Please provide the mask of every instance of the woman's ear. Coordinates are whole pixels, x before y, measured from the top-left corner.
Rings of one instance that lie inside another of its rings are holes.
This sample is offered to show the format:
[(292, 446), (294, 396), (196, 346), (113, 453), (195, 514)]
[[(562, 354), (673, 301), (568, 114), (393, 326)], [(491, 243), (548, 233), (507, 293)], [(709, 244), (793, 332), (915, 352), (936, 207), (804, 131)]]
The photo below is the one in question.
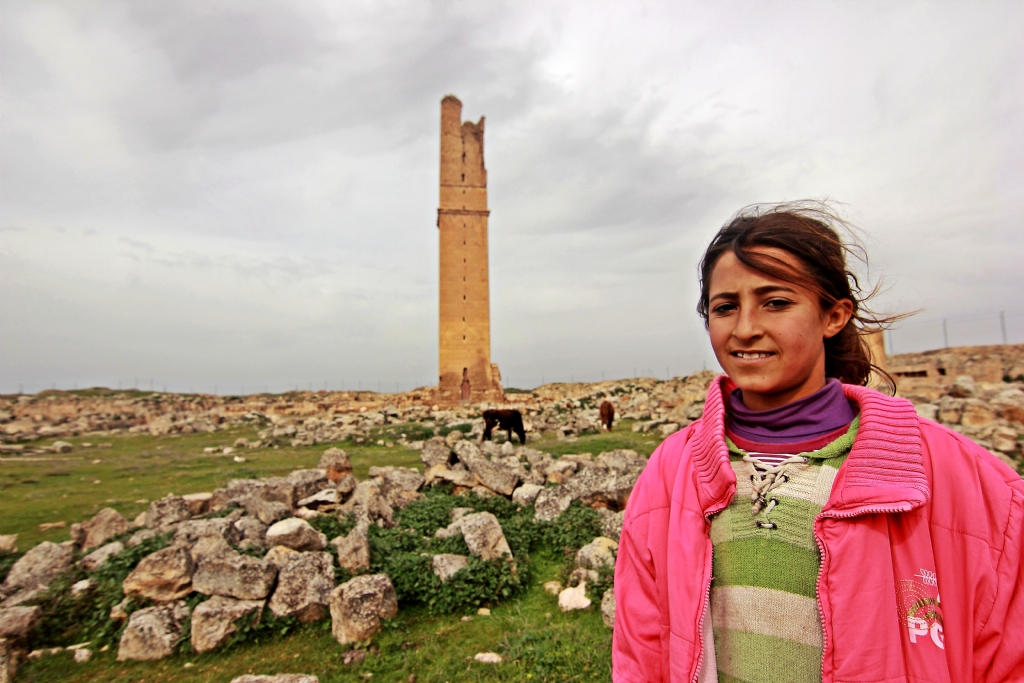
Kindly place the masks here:
[(828, 309), (823, 312), (824, 332), (823, 336), (826, 339), (832, 338), (845, 328), (853, 314), (853, 302), (849, 299), (840, 299)]

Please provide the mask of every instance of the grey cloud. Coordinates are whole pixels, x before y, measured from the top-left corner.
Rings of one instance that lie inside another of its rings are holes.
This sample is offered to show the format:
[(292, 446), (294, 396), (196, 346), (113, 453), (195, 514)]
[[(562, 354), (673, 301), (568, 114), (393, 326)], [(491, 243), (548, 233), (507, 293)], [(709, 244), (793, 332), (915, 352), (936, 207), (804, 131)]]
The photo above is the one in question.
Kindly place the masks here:
[(926, 309), (917, 333), (909, 326), (902, 339), (926, 345), (935, 319), (1010, 311), (1024, 282), (1013, 258), (1024, 246), (1017, 224), (1024, 207), (1021, 111), (1024, 11), (1016, 4), (910, 6), (590, 3), (253, 3), (250, 2), (7, 3), (1, 28), (0, 161), (4, 351), (0, 392), (20, 383), (83, 382), (154, 376), (171, 384), (295, 386), (315, 379), (426, 384), (436, 373), (438, 102), (448, 92), (463, 99), (465, 118), (487, 117), (486, 154), (490, 182), (493, 354), (506, 376), (522, 386), (556, 378), (692, 370), (714, 362), (694, 309), (696, 265), (705, 242), (732, 212), (750, 202), (829, 196), (848, 201), (890, 283), (879, 305)]

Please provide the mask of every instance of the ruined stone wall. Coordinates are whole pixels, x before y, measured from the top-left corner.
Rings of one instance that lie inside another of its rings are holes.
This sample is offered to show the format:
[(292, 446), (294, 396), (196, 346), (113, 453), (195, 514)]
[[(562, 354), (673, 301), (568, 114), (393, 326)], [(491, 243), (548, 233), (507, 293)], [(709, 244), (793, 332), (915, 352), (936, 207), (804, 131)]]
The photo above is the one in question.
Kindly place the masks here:
[(440, 202), (438, 217), (440, 251), (439, 342), (439, 401), (448, 405), (462, 400), (463, 379), (468, 379), (471, 402), (500, 401), (503, 397), (496, 366), (492, 366), (490, 358), (487, 179), (483, 156), (484, 118), (475, 124), (461, 121), (461, 102), (450, 94), (441, 102), (441, 143)]

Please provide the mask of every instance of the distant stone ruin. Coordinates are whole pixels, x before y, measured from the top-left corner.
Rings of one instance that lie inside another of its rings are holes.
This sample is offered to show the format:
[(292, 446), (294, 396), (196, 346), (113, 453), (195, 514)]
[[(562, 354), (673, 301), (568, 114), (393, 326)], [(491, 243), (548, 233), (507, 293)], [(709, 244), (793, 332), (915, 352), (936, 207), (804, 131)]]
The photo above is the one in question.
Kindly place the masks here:
[(483, 155), (484, 118), (477, 123), (461, 121), (462, 103), (455, 97), (449, 94), (441, 102), (440, 204), (437, 223), (440, 241), (439, 347), (439, 373), (438, 402), (447, 405), (463, 402), (503, 401), (499, 369), (490, 359), (487, 178)]

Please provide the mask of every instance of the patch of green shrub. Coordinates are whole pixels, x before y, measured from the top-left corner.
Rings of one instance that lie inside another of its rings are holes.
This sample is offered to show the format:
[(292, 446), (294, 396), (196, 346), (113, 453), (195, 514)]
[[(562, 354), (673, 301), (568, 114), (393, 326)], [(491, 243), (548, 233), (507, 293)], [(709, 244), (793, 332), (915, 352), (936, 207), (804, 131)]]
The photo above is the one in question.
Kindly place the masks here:
[(570, 551), (574, 554), (580, 548), (602, 534), (601, 517), (597, 511), (583, 505), (578, 501), (573, 501), (569, 508), (553, 521), (539, 524), (539, 542), (545, 546), (557, 550)]
[[(371, 572), (388, 574), (402, 606), (421, 604), (432, 614), (446, 614), (478, 607), (485, 604), (510, 598), (528, 587), (530, 570), (529, 550), (536, 535), (533, 531), (532, 509), (521, 510), (503, 498), (483, 498), (455, 496), (445, 489), (429, 491), (424, 497), (396, 513), (396, 526), (391, 529), (370, 526)], [(486, 561), (471, 555), (461, 535), (443, 539), (433, 537), (435, 530), (448, 526), (452, 508), (466, 507), (495, 514), (502, 526), (514, 557)], [(468, 565), (444, 583), (432, 572), (431, 555), (446, 553), (465, 555), (469, 557)]]
[(444, 436), (454, 431), (459, 431), (465, 434), (472, 432), (472, 424), (468, 423), (460, 423), (454, 425), (441, 427), (437, 431), (437, 435)]
[(354, 517), (350, 514), (322, 514), (309, 520), (309, 524), (318, 531), (323, 532), (329, 541), (340, 536), (346, 536), (355, 526), (355, 522)]
[(441, 486), (426, 490), (424, 497), (411, 503), (404, 509), (396, 511), (395, 518), (397, 524), (416, 531), (422, 536), (432, 536), (436, 529), (448, 526), (451, 520), (450, 516), (451, 510), (457, 507), (468, 507), (466, 498), (451, 495), (450, 490), (445, 490)]
[[(114, 645), (117, 641), (126, 622), (110, 620), (110, 610), (123, 600), (122, 582), (144, 557), (167, 546), (171, 539), (171, 534), (161, 534), (148, 539), (113, 556), (102, 566), (89, 575), (79, 569), (68, 573), (53, 581), (47, 591), (37, 602), (42, 607), (43, 617), (37, 628), (35, 642), (41, 646), (66, 645), (70, 643), (90, 641), (96, 646)], [(96, 584), (84, 594), (74, 597), (70, 593), (70, 586), (87, 576)], [(125, 604), (125, 612), (130, 613), (149, 604), (146, 600), (132, 598)]]

